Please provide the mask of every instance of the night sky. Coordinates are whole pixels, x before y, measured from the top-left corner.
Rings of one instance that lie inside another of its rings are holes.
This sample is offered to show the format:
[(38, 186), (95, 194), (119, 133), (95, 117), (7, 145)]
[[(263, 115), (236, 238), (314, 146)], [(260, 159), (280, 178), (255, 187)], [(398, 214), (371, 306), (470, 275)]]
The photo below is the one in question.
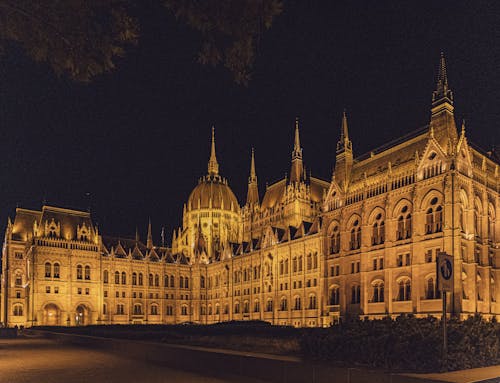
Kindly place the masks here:
[(237, 85), (225, 69), (199, 65), (196, 60), (201, 38), (196, 32), (179, 23), (155, 2), (144, 1), (147, 5), (139, 15), (142, 31), (140, 43), (118, 62), (118, 69), (86, 85), (59, 78), (45, 65), (33, 63), (15, 48), (8, 50), (0, 65), (0, 180), (0, 219), (4, 227), (8, 215), (14, 216), (15, 206), (40, 209), (43, 200), (52, 205), (84, 209), (89, 206), (102, 233), (133, 237), (137, 224), (144, 238), (148, 219), (152, 219), (155, 241), (159, 242), (161, 226), (165, 226), (168, 243), (173, 229), (181, 224), (182, 208), (199, 177), (205, 174), (208, 158), (211, 126), (215, 125), (218, 159), (221, 171), (242, 204), (245, 199), (251, 147), (255, 147), (257, 171), (262, 198), (266, 182), (272, 183), (289, 172), (295, 116), (299, 116), (305, 166), (315, 175), (330, 180), (342, 111), (346, 107), (355, 155), (359, 155), (428, 123), (440, 51), (445, 51), (449, 80), (455, 99), (455, 116), (458, 122), (465, 118), (468, 139), (487, 150), (499, 143), (500, 97), (500, 1), (470, 2), (468, 7), (457, 2), (422, 2), (390, 1), (285, 1), (283, 12), (260, 42), (252, 79), (247, 88)]

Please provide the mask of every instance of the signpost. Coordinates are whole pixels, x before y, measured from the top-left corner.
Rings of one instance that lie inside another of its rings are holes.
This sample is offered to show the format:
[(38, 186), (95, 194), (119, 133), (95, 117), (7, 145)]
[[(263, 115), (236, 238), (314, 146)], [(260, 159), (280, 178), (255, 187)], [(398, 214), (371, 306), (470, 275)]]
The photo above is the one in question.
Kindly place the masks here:
[(445, 362), (447, 357), (447, 320), (446, 315), (447, 311), (446, 302), (446, 292), (453, 292), (454, 269), (453, 264), (453, 256), (443, 252), (438, 252), (436, 259), (437, 290), (442, 292), (442, 312), (443, 334), (443, 362)]

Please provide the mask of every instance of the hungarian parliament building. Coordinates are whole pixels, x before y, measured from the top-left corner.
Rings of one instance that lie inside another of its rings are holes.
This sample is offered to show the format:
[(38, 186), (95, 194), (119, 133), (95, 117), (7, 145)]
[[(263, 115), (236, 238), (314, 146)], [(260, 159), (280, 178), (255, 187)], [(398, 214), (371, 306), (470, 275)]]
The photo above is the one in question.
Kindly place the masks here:
[(306, 174), (299, 134), (299, 124), (296, 120), (289, 175), (266, 187), (263, 197), (259, 195), (254, 155), (252, 150), (246, 201), (242, 207), (219, 169), (213, 131), (207, 172), (198, 182), (184, 206), (181, 226), (173, 234), (171, 247), (154, 243), (150, 223), (146, 240), (113, 237), (100, 233), (89, 212), (43, 205), (39, 211), (17, 208), (14, 219), (7, 222), (2, 251), (0, 324), (6, 326), (118, 324), (170, 324), (187, 323), (208, 324), (225, 321), (260, 320), (274, 324), (301, 327), (324, 327), (352, 317), (374, 319), (404, 314), (441, 316), (442, 300), (436, 281), (436, 255), (442, 251), (453, 256), (453, 291), (447, 295), (448, 314), (462, 319), (479, 312), (485, 319), (500, 318), (500, 230), (497, 218), (499, 214), (499, 161), (496, 152), (482, 152), (468, 141), (465, 125), (456, 126), (452, 96), (443, 55), (439, 65), (436, 88), (433, 92), (429, 124), (360, 157), (354, 156), (346, 113), (342, 116), (332, 177), (328, 181)]

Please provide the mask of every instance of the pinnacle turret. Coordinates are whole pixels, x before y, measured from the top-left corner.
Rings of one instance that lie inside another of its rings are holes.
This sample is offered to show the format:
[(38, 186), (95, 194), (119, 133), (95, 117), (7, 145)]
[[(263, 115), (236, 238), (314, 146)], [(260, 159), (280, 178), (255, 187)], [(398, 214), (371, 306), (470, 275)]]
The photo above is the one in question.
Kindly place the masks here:
[(248, 206), (259, 203), (258, 186), (257, 181), (257, 177), (255, 167), (255, 159), (254, 150), (252, 147), (251, 156), (250, 175), (248, 179), (248, 183), (247, 202), (246, 202)]
[(151, 223), (151, 219), (150, 218), (148, 224), (147, 241), (147, 247), (148, 249), (152, 249), (153, 247), (152, 227)]
[(216, 155), (215, 142), (215, 130), (213, 126), (212, 128), (212, 129), (211, 152), (210, 157), (208, 164), (208, 174), (211, 175), (218, 175), (219, 173), (219, 165), (217, 161)]
[(303, 170), (302, 149), (300, 144), (299, 127), (299, 121), (298, 116), (295, 120), (295, 128), (294, 145), (292, 153), (292, 164), (290, 174), (290, 183), (303, 181)]

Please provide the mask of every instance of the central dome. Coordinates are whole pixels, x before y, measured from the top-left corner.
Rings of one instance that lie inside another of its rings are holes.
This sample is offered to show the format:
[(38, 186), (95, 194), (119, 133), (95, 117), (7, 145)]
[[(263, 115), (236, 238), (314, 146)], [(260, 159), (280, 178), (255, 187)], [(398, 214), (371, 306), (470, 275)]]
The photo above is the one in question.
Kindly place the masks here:
[(216, 158), (214, 129), (212, 128), (211, 154), (208, 164), (208, 174), (200, 179), (198, 185), (194, 188), (189, 197), (187, 205), (188, 210), (207, 209), (213, 208), (236, 212), (239, 212), (239, 204), (236, 197), (228, 185), (227, 180), (219, 175), (219, 166)]
[(191, 193), (188, 200), (188, 210), (205, 209), (211, 208), (239, 212), (239, 205), (235, 195), (228, 185), (227, 180), (218, 175), (210, 174), (200, 179), (198, 184)]

